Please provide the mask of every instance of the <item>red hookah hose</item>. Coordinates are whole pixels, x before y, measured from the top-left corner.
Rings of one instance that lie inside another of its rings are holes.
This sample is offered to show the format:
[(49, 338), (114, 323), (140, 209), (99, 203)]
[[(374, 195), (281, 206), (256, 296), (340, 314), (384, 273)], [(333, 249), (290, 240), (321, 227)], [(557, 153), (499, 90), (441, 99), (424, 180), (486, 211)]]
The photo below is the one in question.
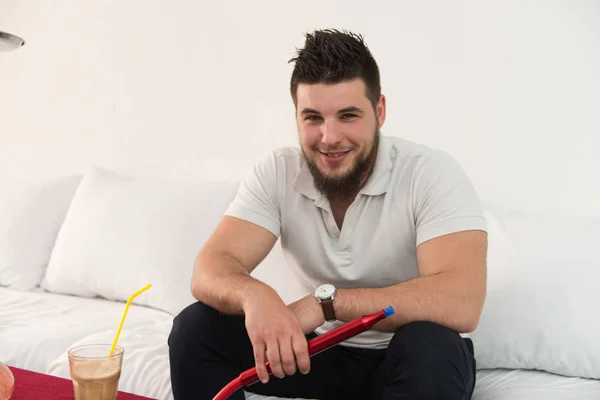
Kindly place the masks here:
[[(308, 352), (311, 357), (345, 340), (369, 329), (379, 321), (389, 316), (394, 314), (394, 310), (391, 306), (373, 314), (357, 318), (326, 333), (308, 341)], [(255, 366), (243, 372), (222, 389), (212, 400), (226, 400), (239, 389), (253, 384), (259, 381), (258, 375)], [(269, 361), (265, 364), (270, 375), (272, 372), (269, 366)]]
[(239, 376), (233, 380), (224, 387), (216, 396), (213, 400), (223, 400), (227, 399), (234, 393), (243, 386), (242, 382)]

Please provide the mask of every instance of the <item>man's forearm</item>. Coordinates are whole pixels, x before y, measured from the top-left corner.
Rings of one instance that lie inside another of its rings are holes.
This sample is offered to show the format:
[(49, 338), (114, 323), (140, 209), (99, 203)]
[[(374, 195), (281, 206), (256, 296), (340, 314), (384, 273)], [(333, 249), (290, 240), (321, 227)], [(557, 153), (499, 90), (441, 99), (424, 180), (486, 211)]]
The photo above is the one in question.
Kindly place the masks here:
[(252, 296), (263, 295), (269, 292), (277, 293), (271, 287), (250, 276), (248, 272), (237, 260), (225, 254), (201, 254), (196, 260), (194, 268), (194, 275), (192, 279), (192, 294), (196, 299), (226, 314), (243, 314), (244, 305)]
[(346, 289), (338, 289), (334, 302), (337, 319), (346, 322), (358, 317), (376, 312), (390, 305), (394, 307), (395, 315), (386, 319), (374, 326), (375, 330), (394, 332), (406, 323), (417, 321), (431, 321), (448, 327), (462, 333), (473, 331), (477, 324), (483, 303), (485, 284), (474, 285), (461, 277), (446, 272), (435, 275), (424, 276), (384, 288)]

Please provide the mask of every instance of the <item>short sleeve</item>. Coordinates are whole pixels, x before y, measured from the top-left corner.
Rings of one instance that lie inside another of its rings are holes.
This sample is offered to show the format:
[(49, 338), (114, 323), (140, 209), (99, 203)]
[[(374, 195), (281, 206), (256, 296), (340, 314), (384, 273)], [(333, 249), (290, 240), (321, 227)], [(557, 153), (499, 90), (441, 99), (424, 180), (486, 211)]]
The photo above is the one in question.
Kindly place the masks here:
[(251, 171), (241, 183), (236, 195), (229, 207), (225, 212), (225, 215), (234, 217), (248, 221), (260, 226), (270, 231), (278, 238), (281, 230), (280, 208), (278, 200), (277, 161), (275, 152), (253, 166)]
[(437, 151), (422, 160), (417, 166), (413, 178), (413, 209), (416, 225), (416, 237), (417, 245), (437, 237), (465, 230), (487, 230), (486, 223), (483, 213), (480, 199), (475, 189), (465, 172), (456, 160), (445, 152)]

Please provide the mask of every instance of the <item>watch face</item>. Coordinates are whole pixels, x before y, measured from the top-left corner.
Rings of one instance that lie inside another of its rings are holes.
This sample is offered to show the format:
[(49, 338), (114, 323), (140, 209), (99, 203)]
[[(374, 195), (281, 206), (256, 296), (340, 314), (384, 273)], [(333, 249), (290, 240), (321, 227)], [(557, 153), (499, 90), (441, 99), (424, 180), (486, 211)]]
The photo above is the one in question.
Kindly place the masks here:
[(317, 288), (315, 294), (317, 297), (322, 299), (331, 297), (334, 293), (335, 292), (335, 288), (333, 285), (329, 284), (325, 284)]

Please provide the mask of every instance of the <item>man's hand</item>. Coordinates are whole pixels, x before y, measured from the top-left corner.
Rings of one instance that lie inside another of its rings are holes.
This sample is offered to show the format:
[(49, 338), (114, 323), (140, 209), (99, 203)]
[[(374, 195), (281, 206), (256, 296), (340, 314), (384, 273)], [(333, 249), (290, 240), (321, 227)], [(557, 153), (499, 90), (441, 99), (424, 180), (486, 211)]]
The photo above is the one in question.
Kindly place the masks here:
[(268, 383), (269, 375), (265, 363), (269, 362), (273, 375), (279, 378), (296, 373), (297, 369), (303, 374), (307, 374), (310, 369), (310, 361), (307, 342), (298, 319), (291, 310), (285, 305), (276, 292), (270, 289), (255, 293), (248, 299), (244, 305), (245, 322), (247, 331), (253, 347), (256, 366), (259, 378), (264, 383)]
[(321, 306), (318, 302), (314, 295), (310, 294), (288, 305), (288, 307), (295, 315), (300, 323), (300, 324), (305, 335), (313, 331), (325, 322), (323, 311)]

